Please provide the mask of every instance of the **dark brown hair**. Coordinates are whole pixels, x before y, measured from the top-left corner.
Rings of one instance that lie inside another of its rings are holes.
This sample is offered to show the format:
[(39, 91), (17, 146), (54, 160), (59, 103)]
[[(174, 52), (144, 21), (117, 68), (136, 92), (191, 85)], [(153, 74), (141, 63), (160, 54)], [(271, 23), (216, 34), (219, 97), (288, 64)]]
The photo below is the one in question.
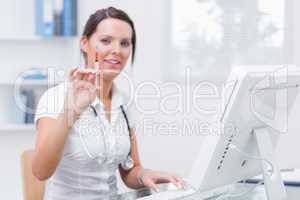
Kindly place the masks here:
[[(90, 15), (90, 16), (84, 27), (83, 33), (82, 35), (87, 37), (88, 38), (95, 32), (98, 24), (103, 20), (109, 18), (119, 19), (128, 23), (132, 29), (132, 36), (131, 40), (132, 44), (132, 59), (131, 61), (133, 65), (135, 55), (136, 45), (136, 33), (133, 21), (130, 18), (125, 12), (119, 9), (117, 9), (113, 7), (107, 7), (109, 8), (97, 10), (94, 14)], [(85, 52), (81, 51), (82, 52), (85, 59), (86, 59), (86, 55), (87, 56)]]

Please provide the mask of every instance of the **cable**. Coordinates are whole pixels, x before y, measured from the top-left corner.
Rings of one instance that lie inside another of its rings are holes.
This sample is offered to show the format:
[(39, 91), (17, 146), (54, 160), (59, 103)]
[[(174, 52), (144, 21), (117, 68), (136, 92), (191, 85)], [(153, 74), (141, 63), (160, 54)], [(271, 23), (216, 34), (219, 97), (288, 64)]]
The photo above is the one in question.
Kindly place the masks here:
[[(249, 159), (251, 159), (263, 161), (267, 163), (270, 167), (270, 169), (268, 169), (269, 174), (270, 172), (269, 176), (272, 176), (274, 173), (274, 166), (269, 160), (259, 157), (250, 155), (246, 153), (239, 148), (235, 145), (234, 144), (230, 144), (229, 147), (230, 148), (236, 151), (241, 154), (245, 157)], [(228, 193), (220, 196), (215, 200), (222, 200), (224, 198), (233, 197), (241, 197), (246, 195), (254, 190), (255, 188), (264, 183), (263, 179), (254, 186), (248, 190), (247, 191), (235, 194), (230, 194)]]
[[(274, 173), (274, 166), (269, 160), (259, 157), (250, 155), (246, 153), (240, 149), (235, 145), (234, 144), (230, 144), (229, 147), (230, 148), (236, 151), (241, 154), (245, 157), (249, 159), (258, 160), (266, 162), (270, 167), (270, 169), (268, 169), (269, 174), (271, 177)], [(221, 200), (225, 198), (232, 198), (245, 196), (251, 192), (260, 185), (261, 185), (265, 182), (262, 180), (260, 181), (248, 190), (244, 192), (234, 194), (228, 193), (222, 194), (215, 199), (216, 200)], [(183, 179), (184, 183), (195, 191), (197, 191), (196, 187), (195, 189), (191, 184), (189, 184), (187, 180)], [(243, 183), (245, 183), (245, 180), (243, 180)], [(189, 195), (187, 196), (191, 196), (193, 195)]]
[(229, 147), (230, 148), (236, 151), (241, 154), (245, 157), (249, 159), (251, 159), (263, 161), (267, 163), (270, 167), (268, 170), (268, 171), (270, 174), (270, 176), (273, 176), (274, 172), (274, 165), (268, 160), (264, 158), (255, 156), (252, 156), (246, 153), (237, 147), (236, 145), (230, 144)]

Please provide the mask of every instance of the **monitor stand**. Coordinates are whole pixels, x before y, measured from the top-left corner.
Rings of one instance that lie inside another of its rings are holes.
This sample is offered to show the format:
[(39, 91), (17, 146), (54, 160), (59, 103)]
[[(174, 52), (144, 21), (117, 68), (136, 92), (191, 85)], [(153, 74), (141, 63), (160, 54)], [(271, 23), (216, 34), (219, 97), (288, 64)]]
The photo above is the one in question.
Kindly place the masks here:
[[(264, 183), (265, 187), (266, 193), (268, 200), (286, 200), (287, 198), (286, 192), (277, 163), (274, 156), (274, 151), (271, 139), (268, 131), (267, 128), (258, 128), (253, 130), (253, 133), (256, 139), (257, 144), (258, 148), (259, 157), (264, 158), (261, 162), (262, 166)], [(265, 161), (263, 161), (266, 160), (273, 164), (273, 173), (271, 174), (272, 170), (271, 166)]]

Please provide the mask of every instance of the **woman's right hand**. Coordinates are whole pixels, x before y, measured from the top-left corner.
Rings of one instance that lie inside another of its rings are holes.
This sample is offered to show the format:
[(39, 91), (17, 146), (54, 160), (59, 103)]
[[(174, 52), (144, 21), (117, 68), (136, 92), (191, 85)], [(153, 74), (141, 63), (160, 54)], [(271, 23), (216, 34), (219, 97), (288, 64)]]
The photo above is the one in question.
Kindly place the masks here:
[(72, 117), (78, 118), (83, 111), (95, 100), (96, 96), (95, 78), (95, 74), (92, 70), (75, 68), (70, 71), (69, 76), (69, 82), (66, 94), (64, 105), (65, 110), (69, 112), (74, 116)]

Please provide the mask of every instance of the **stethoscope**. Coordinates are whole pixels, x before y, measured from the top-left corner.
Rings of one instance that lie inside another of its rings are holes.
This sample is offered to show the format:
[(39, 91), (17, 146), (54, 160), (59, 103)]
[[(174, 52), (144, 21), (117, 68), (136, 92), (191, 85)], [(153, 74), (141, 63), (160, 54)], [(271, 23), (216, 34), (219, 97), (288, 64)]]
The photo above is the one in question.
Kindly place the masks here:
[[(132, 168), (134, 166), (134, 162), (131, 156), (131, 146), (130, 144), (130, 151), (129, 152), (125, 161), (126, 162), (121, 163), (121, 165), (124, 170), (128, 170)], [(99, 81), (98, 76), (99, 72), (98, 68), (99, 64), (99, 60), (101, 59), (99, 52), (100, 47), (99, 46), (99, 42), (96, 47), (97, 51), (96, 54), (95, 65), (95, 69), (97, 69), (96, 84), (97, 85), (99, 85)], [(126, 114), (122, 105), (120, 105), (121, 110), (126, 122), (127, 127), (129, 135), (129, 136), (130, 141), (132, 137), (131, 136), (130, 128), (128, 119)], [(98, 118), (98, 114), (95, 107), (92, 105), (88, 106), (91, 108), (96, 118)], [(105, 141), (104, 142), (104, 154), (107, 154), (108, 150), (107, 146)], [(105, 139), (104, 132), (102, 132), (103, 139), (105, 140)], [(88, 156), (92, 157), (91, 155)], [(130, 142), (130, 143), (131, 144), (131, 140)]]
[[(131, 169), (134, 165), (134, 162), (131, 156), (131, 148), (130, 146), (130, 150), (125, 161), (126, 162), (121, 163), (121, 165), (123, 169), (127, 170)], [(129, 139), (131, 139), (131, 135), (129, 123), (127, 116), (122, 105), (120, 105), (120, 108), (123, 115), (125, 119), (128, 131)], [(92, 105), (90, 105), (90, 107), (92, 110), (96, 118), (98, 117), (98, 114), (95, 107)], [(107, 149), (106, 142), (104, 142), (104, 151), (106, 154), (108, 147)], [(105, 138), (103, 131), (102, 133), (103, 139)]]

